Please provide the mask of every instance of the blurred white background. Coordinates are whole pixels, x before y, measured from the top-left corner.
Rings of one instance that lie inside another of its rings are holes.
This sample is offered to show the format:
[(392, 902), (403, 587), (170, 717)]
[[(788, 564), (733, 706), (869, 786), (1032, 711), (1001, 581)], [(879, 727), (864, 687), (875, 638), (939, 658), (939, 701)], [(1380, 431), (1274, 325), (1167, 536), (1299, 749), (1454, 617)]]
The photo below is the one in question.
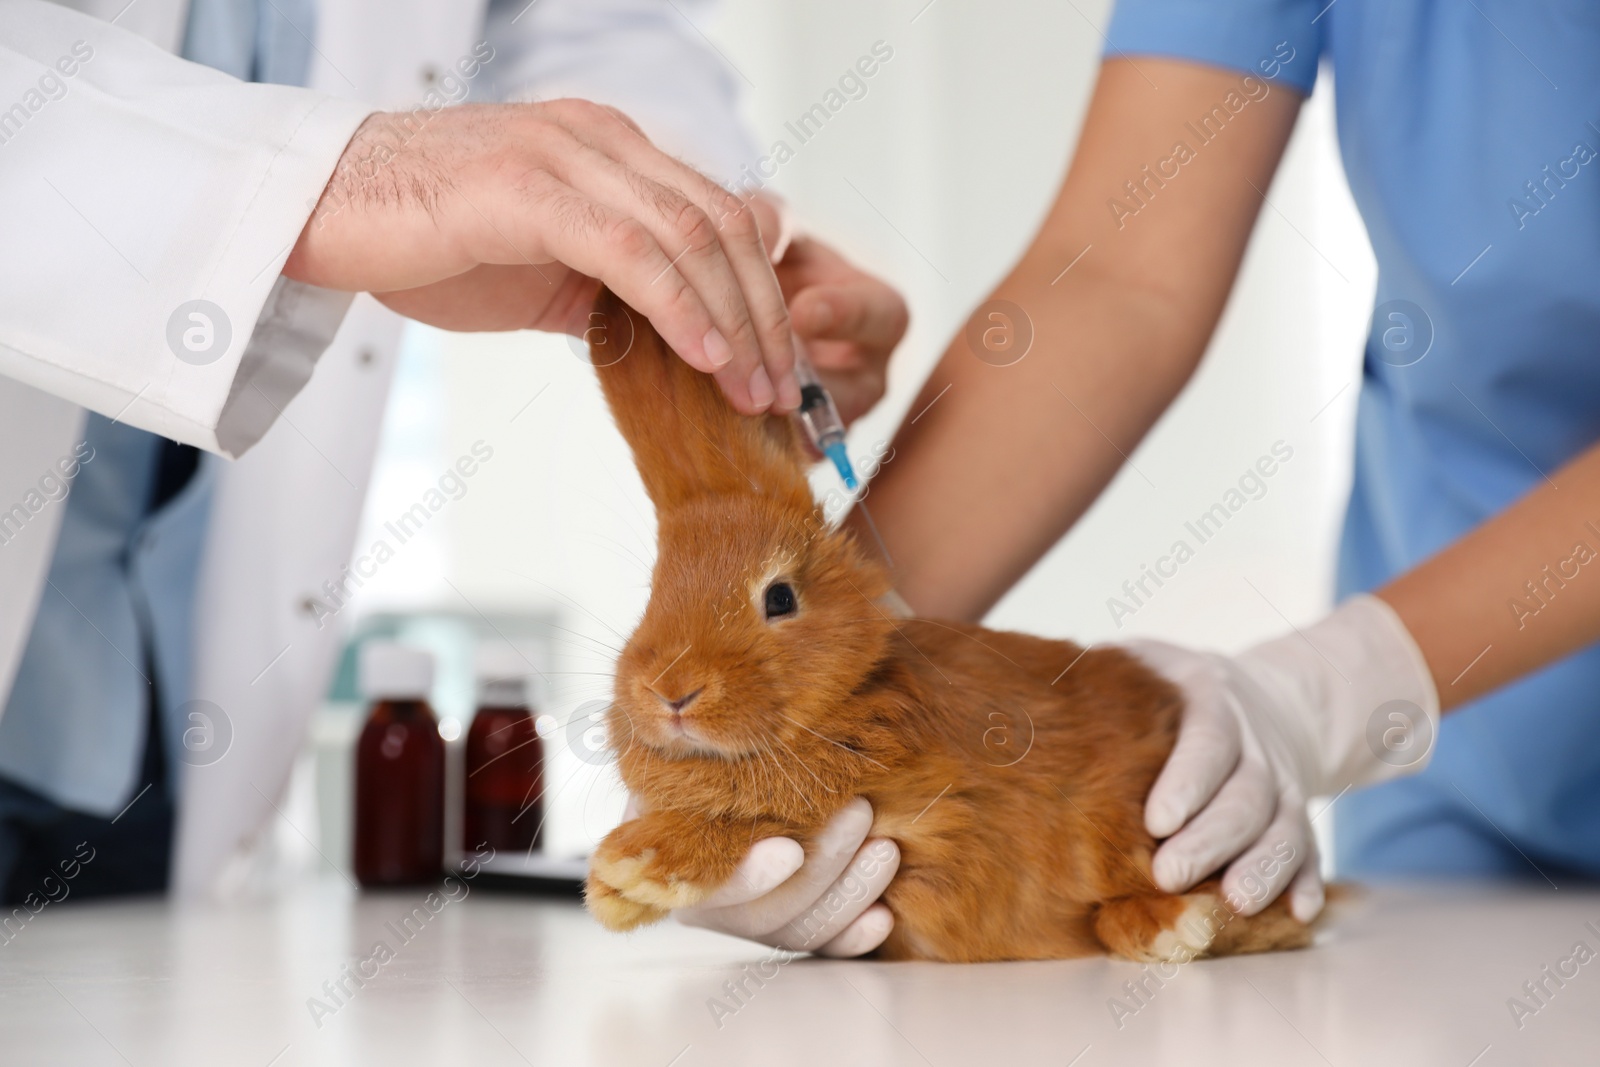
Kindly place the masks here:
[[(1335, 538), (1347, 488), (1359, 359), (1374, 283), (1372, 258), (1338, 165), (1327, 83), (1308, 106), (1263, 213), (1232, 302), (1199, 375), (1132, 459), (1144, 476), (1127, 469), (1084, 520), (989, 616), (988, 625), (1092, 642), (1143, 634), (1230, 650), (1313, 618), (1329, 606)], [(738, 70), (755, 139), (764, 149), (880, 40), (894, 49), (862, 99), (852, 101), (783, 168), (771, 186), (791, 201), (801, 221), (904, 290), (914, 325), (893, 366), (889, 396), (851, 435), (856, 454), (891, 436), (953, 332), (1020, 254), (1064, 173), (1093, 81), (1110, 5), (1102, 0), (944, 0), (862, 4), (848, 0), (730, 0), (716, 22), (699, 25)], [(608, 694), (610, 658), (643, 609), (654, 552), (653, 515), (588, 367), (562, 338), (531, 334), (458, 336), (418, 328), (409, 334), (367, 514), (373, 528), (408, 508), (454, 459), (482, 440), (495, 450), (461, 500), (452, 503), (357, 596), (359, 613), (427, 608), (561, 614), (551, 685), (538, 694), (540, 709), (565, 722), (579, 703)], [(1106, 604), (1279, 439), (1295, 450), (1261, 499), (1242, 510), (1143, 608), (1117, 628)], [(616, 822), (623, 798), (610, 774), (571, 757), (559, 732), (549, 742), (548, 844), (555, 852), (579, 852)]]

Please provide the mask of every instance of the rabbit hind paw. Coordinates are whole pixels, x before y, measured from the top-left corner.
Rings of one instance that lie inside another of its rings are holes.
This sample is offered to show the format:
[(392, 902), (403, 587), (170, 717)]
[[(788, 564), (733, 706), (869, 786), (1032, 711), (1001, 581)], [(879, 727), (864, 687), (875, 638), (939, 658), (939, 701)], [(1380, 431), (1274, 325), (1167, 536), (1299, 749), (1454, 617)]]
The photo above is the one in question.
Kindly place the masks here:
[(1105, 902), (1100, 907), (1094, 921), (1095, 934), (1112, 954), (1137, 962), (1149, 963), (1186, 962), (1209, 955), (1218, 933), (1232, 916), (1219, 897), (1211, 893), (1203, 892), (1179, 896), (1155, 896), (1127, 897)]

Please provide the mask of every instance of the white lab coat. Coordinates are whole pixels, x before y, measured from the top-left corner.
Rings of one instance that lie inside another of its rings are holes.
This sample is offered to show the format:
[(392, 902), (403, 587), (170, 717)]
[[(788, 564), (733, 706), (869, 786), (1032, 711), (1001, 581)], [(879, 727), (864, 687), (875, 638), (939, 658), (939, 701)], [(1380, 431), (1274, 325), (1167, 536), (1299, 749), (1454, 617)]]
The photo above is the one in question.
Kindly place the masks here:
[[(624, 108), (661, 144), (718, 177), (731, 177), (748, 154), (728, 79), (684, 17), (699, 6), (682, 0), (541, 0), (486, 27), (487, 0), (320, 0), (310, 91), (241, 84), (165, 55), (181, 45), (188, 0), (73, 0), (74, 11), (33, 0), (0, 0), (0, 288), (0, 579), (0, 708), (28, 634), (61, 519), (56, 473), (79, 439), (84, 408), (238, 459), (222, 469), (198, 588), (195, 696), (222, 707), (234, 734), (228, 755), (207, 767), (184, 766), (173, 888), (188, 895), (218, 888), (270, 824), (310, 718), (326, 689), (341, 637), (335, 626), (319, 627), (309, 601), (349, 561), (391, 378), (402, 321), (368, 297), (350, 298), (283, 282), (278, 271), (350, 135), (372, 107), (415, 109), (486, 42), (496, 53), (484, 69), (499, 88), (520, 97), (584, 96)], [(232, 343), (208, 364), (176, 359), (166, 337), (174, 308), (199, 297), (224, 310)]]

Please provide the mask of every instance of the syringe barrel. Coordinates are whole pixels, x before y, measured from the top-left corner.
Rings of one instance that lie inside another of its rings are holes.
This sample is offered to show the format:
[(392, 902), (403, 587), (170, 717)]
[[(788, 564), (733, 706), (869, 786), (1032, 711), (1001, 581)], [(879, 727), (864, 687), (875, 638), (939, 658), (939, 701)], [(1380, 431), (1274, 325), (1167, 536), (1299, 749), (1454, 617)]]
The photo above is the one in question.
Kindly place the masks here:
[(796, 376), (801, 388), (801, 401), (796, 414), (813, 444), (833, 462), (847, 488), (854, 490), (859, 486), (845, 446), (845, 428), (834, 402), (811, 366), (803, 346), (796, 337), (795, 362)]
[(832, 440), (843, 440), (845, 429), (837, 410), (828, 394), (820, 384), (803, 384), (801, 388), (801, 403), (797, 413), (811, 439), (820, 447)]

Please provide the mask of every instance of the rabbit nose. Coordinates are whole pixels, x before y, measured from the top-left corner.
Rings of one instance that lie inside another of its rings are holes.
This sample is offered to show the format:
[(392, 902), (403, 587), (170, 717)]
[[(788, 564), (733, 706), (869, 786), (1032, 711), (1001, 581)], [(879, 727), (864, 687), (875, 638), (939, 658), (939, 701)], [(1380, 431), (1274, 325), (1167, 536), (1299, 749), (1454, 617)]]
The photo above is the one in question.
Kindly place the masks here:
[(695, 690), (675, 700), (662, 698), (663, 702), (668, 706), (674, 716), (680, 715), (701, 693), (702, 689)]

